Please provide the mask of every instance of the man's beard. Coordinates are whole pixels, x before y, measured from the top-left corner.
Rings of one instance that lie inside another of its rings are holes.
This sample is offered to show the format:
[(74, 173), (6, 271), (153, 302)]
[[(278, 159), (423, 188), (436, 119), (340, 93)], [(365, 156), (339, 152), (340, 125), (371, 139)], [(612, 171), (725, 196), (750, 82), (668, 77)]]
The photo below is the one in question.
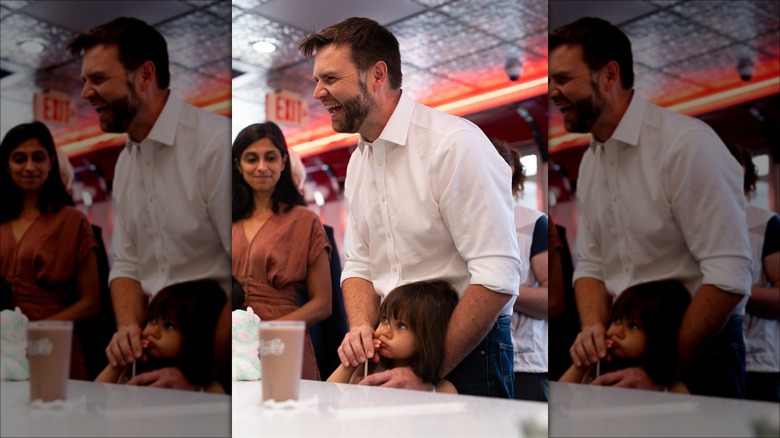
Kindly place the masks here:
[(368, 116), (374, 108), (375, 105), (368, 94), (366, 82), (362, 78), (359, 80), (360, 94), (348, 99), (341, 104), (344, 111), (344, 120), (340, 122), (333, 121), (333, 128), (336, 132), (345, 133), (354, 133), (358, 132)]
[(603, 109), (603, 98), (598, 89), (598, 85), (595, 81), (591, 81), (591, 85), (593, 93), (589, 96), (581, 99), (573, 103), (574, 109), (576, 116), (575, 120), (568, 122), (564, 121), (565, 127), (569, 132), (582, 133), (590, 133), (596, 121), (599, 117)]
[(115, 100), (109, 103), (111, 116), (106, 122), (101, 121), (101, 129), (106, 132), (119, 133), (124, 133), (128, 131), (129, 126), (137, 114), (139, 107), (139, 100), (133, 86), (133, 82), (128, 78), (127, 84), (128, 88), (128, 94), (121, 98)]

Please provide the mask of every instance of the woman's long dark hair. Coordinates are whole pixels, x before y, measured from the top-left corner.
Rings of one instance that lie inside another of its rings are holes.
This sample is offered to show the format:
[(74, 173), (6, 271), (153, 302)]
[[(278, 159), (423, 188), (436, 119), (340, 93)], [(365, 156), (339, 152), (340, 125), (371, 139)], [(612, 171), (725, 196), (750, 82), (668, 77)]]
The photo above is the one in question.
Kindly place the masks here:
[(284, 136), (280, 128), (273, 121), (249, 125), (241, 131), (235, 140), (232, 147), (233, 170), (232, 175), (232, 222), (250, 217), (255, 208), (252, 188), (248, 185), (240, 171), (241, 156), (246, 148), (260, 139), (268, 138), (280, 152), (285, 162), (281, 175), (272, 195), (272, 209), (275, 214), (279, 212), (279, 202), (287, 204), (283, 212), (287, 212), (295, 205), (306, 206), (303, 195), (299, 192), (292, 178), (291, 167)]
[[(449, 320), (458, 302), (459, 297), (451, 285), (444, 281), (435, 280), (433, 281), (422, 281), (411, 283), (397, 287), (387, 295), (380, 306), (379, 311), (380, 323), (384, 317), (404, 320), (417, 338), (418, 348), (416, 356), (411, 359), (410, 365), (414, 372), (426, 382), (437, 384), (440, 380), (440, 374), (444, 359), (445, 339)], [(382, 358), (382, 364), (387, 368), (391, 367), (390, 359)]]
[(636, 321), (647, 336), (647, 351), (642, 357), (632, 363), (615, 358), (609, 366), (610, 369), (620, 369), (630, 366), (640, 366), (655, 383), (667, 385), (674, 383), (678, 352), (677, 354), (679, 330), (686, 310), (691, 300), (690, 292), (678, 281), (668, 280), (640, 284), (629, 288), (620, 294), (613, 306), (611, 320)]
[(23, 211), (23, 191), (13, 180), (9, 172), (9, 161), (13, 150), (26, 141), (33, 139), (37, 140), (48, 153), (52, 166), (47, 178), (42, 187), (38, 199), (38, 208), (42, 214), (51, 214), (56, 212), (64, 206), (73, 206), (74, 203), (62, 180), (54, 141), (48, 128), (43, 123), (37, 121), (30, 123), (20, 124), (9, 130), (0, 144), (0, 205), (0, 223), (18, 218)]
[(176, 366), (192, 384), (206, 385), (213, 380), (214, 338), (220, 315), (227, 299), (226, 293), (215, 280), (200, 280), (171, 285), (158, 292), (151, 301), (147, 310), (146, 322), (159, 319), (172, 322), (181, 333), (183, 342), (181, 354), (176, 358), (168, 360), (160, 360), (152, 358), (143, 366), (144, 370), (158, 369), (165, 366)]

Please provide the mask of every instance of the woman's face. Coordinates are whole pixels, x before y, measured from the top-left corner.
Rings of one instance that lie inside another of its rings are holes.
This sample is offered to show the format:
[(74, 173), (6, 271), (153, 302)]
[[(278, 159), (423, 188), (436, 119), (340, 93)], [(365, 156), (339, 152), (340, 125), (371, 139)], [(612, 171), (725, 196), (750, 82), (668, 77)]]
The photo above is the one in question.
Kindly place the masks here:
[(53, 165), (51, 157), (47, 151), (38, 140), (33, 138), (25, 141), (12, 150), (7, 164), (9, 173), (13, 181), (25, 192), (36, 192), (40, 191), (47, 179)]
[(273, 145), (272, 141), (268, 138), (263, 138), (249, 145), (243, 152), (241, 156), (239, 165), (241, 174), (247, 183), (255, 192), (268, 193), (272, 193), (276, 186), (284, 169), (286, 161), (286, 156), (282, 156), (281, 151)]

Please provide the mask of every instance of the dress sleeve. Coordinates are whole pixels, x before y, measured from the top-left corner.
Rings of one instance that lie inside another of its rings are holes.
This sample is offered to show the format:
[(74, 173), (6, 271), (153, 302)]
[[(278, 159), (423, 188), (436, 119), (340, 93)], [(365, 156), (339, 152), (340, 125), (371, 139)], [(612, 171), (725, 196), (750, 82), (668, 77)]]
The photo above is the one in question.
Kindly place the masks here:
[(325, 250), (330, 258), (331, 247), (323, 226), (318, 217), (314, 216), (311, 222), (311, 229), (309, 242), (308, 261), (307, 265), (311, 265), (323, 250)]
[(81, 216), (78, 225), (78, 237), (76, 257), (77, 262), (80, 263), (88, 256), (90, 252), (97, 250), (98, 247), (96, 239), (92, 228), (86, 217)]

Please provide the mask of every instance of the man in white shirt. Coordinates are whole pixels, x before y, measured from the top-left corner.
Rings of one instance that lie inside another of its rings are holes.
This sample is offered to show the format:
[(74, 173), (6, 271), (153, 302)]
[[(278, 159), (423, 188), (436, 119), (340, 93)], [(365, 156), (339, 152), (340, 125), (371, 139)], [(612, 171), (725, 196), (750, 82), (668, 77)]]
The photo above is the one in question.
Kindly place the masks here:
[[(99, 115), (101, 130), (108, 132), (127, 132), (128, 141), (117, 162), (113, 187), (116, 209), (113, 243), (114, 260), (109, 279), (112, 299), (117, 321), (117, 331), (105, 351), (112, 366), (124, 366), (142, 356), (141, 329), (149, 299), (165, 286), (192, 280), (211, 279), (219, 282), (228, 294), (230, 290), (230, 119), (190, 106), (170, 94), (167, 44), (161, 34), (141, 20), (122, 17), (76, 36), (68, 48), (73, 57), (82, 57), (83, 98), (89, 101)], [(131, 384), (194, 389), (176, 368), (167, 368), (136, 377)], [(230, 307), (226, 304), (217, 330), (215, 367), (224, 364), (229, 357)]]
[[(334, 131), (360, 133), (360, 140), (348, 166), (345, 193), (349, 206), (345, 266), (342, 275), (342, 287), (350, 329), (338, 351), (342, 364), (356, 366), (375, 356), (372, 341), (380, 299), (397, 286), (418, 280), (441, 279), (450, 282), (460, 295), (460, 301), (451, 318), (446, 339), (446, 358), (440, 375), (453, 383), (460, 393), (511, 398), (513, 373), (509, 317), (519, 287), (520, 261), (513, 218), (510, 171), (483, 133), (471, 123), (416, 103), (400, 88), (402, 79), (399, 43), (393, 34), (373, 20), (352, 17), (305, 38), (299, 48), (306, 58), (314, 57), (315, 98), (328, 108)], [(431, 390), (433, 385), (425, 383), (408, 368), (397, 368), (365, 378), (363, 384)]]
[[(573, 132), (590, 132), (594, 137), (581, 163), (577, 190), (580, 206), (577, 253), (579, 259), (573, 279), (582, 329), (569, 352), (576, 366), (587, 366), (607, 356), (605, 333), (613, 297), (634, 284), (665, 279), (680, 280), (694, 296), (685, 315), (679, 335), (677, 371), (693, 393), (744, 398), (744, 345), (739, 328), (751, 282), (751, 256), (745, 221), (745, 201), (741, 191), (742, 171), (713, 130), (701, 121), (651, 105), (634, 93), (631, 42), (618, 28), (599, 18), (584, 18), (550, 32), (549, 97), (562, 113), (566, 130)], [(660, 389), (640, 368), (631, 368), (601, 376), (594, 384)]]

